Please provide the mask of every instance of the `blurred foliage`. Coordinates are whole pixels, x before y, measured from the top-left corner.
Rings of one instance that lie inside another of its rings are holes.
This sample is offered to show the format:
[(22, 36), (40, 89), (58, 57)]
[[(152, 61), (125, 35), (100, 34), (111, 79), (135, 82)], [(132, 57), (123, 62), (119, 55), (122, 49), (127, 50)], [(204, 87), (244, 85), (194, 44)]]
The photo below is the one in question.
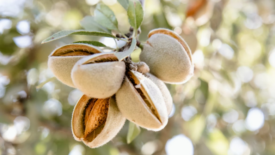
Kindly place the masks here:
[[(0, 0), (0, 155), (91, 155), (137, 155), (144, 154), (165, 155), (189, 155), (193, 154), (200, 155), (260, 155), (275, 155), (275, 118), (275, 50), (274, 46), (275, 36), (275, 2), (271, 0), (147, 0), (145, 4), (145, 14), (142, 26), (141, 41), (145, 42), (149, 31), (158, 27), (170, 28), (183, 37), (190, 46), (193, 53), (193, 59), (195, 66), (195, 75), (188, 83), (180, 85), (167, 85), (171, 92), (174, 102), (174, 111), (171, 115), (168, 125), (161, 132), (153, 132), (141, 129), (141, 134), (131, 143), (127, 145), (127, 130), (129, 123), (127, 122), (116, 138), (102, 147), (95, 149), (91, 149), (74, 140), (70, 128), (71, 113), (75, 104), (82, 93), (77, 90), (67, 87), (56, 80), (52, 80), (39, 89), (35, 87), (54, 76), (47, 68), (47, 58), (51, 51), (59, 46), (81, 40), (100, 41), (106, 45), (112, 47), (116, 46), (112, 39), (77, 35), (65, 38), (46, 44), (41, 44), (41, 41), (56, 32), (62, 30), (68, 30), (81, 29), (80, 21), (85, 17), (93, 13), (99, 0), (78, 1), (74, 0), (58, 0), (54, 1), (44, 0)], [(126, 34), (130, 26), (125, 9), (114, 0), (101, 0), (113, 10), (118, 20), (118, 29)], [(132, 54), (134, 60), (138, 60), (139, 49)]]

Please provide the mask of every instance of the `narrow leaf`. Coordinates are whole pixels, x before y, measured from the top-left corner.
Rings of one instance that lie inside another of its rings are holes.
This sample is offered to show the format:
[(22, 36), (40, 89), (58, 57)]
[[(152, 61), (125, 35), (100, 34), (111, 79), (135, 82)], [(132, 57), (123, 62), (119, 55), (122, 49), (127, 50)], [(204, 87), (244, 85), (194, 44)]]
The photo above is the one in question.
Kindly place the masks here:
[(61, 31), (54, 34), (43, 41), (42, 40), (42, 44), (56, 40), (70, 35), (91, 35), (105, 37), (109, 37), (114, 38), (116, 37), (112, 35), (112, 34), (104, 32), (91, 31), (83, 30), (73, 30), (69, 31)]
[(200, 84), (201, 82), (200, 89), (202, 91), (205, 101), (203, 102), (206, 102), (208, 98), (209, 94), (208, 90), (209, 88), (207, 81), (205, 81), (202, 79), (200, 79)]
[(80, 43), (89, 44), (100, 47), (107, 47), (107, 46), (100, 42), (96, 41), (77, 41), (73, 43)]
[(119, 60), (120, 61), (124, 59), (126, 57), (130, 55), (131, 55), (131, 53), (135, 50), (136, 44), (136, 40), (137, 39), (133, 38), (130, 48), (128, 50), (121, 52), (116, 52), (115, 54)]
[(96, 22), (94, 18), (95, 17), (89, 16), (87, 16), (83, 18), (80, 22), (81, 26), (86, 30), (93, 31), (110, 32), (110, 31), (101, 25)]
[(127, 137), (127, 142), (128, 144), (132, 142), (139, 134), (140, 133), (140, 129), (139, 126), (138, 126), (135, 124), (131, 122), (129, 122), (129, 125)]
[(49, 82), (54, 80), (55, 78), (56, 77), (52, 77), (50, 78), (36, 86), (36, 89), (40, 89), (41, 88), (46, 84)]
[(111, 30), (117, 30), (118, 28), (118, 23), (114, 13), (113, 12), (109, 7), (103, 4), (98, 4), (94, 12), (94, 20), (101, 25), (106, 27), (107, 28)]
[(130, 0), (129, 3), (128, 9), (127, 12), (129, 20), (130, 25), (135, 29), (137, 30), (140, 26), (143, 20), (143, 13), (144, 15), (143, 9), (141, 3), (137, 0)]
[(130, 0), (118, 0), (118, 1), (125, 10), (127, 10), (128, 9), (129, 1)]

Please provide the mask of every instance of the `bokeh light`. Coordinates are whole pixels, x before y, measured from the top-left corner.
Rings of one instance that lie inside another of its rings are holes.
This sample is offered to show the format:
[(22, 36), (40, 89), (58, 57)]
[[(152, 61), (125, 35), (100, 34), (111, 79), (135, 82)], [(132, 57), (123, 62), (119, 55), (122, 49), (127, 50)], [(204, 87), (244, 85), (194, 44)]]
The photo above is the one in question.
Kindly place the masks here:
[(46, 117), (56, 116), (60, 116), (62, 113), (62, 105), (58, 100), (54, 99), (50, 99), (46, 101), (43, 106), (43, 112)]
[(24, 34), (26, 34), (30, 32), (30, 25), (29, 21), (24, 20), (19, 22), (18, 22), (16, 27), (19, 33)]
[(26, 48), (32, 45), (32, 38), (29, 36), (18, 36), (20, 37), (16, 37), (13, 39), (16, 45), (20, 48)]
[(241, 139), (238, 137), (236, 137), (232, 139), (230, 143), (230, 148), (228, 154), (231, 155), (249, 155), (250, 153), (250, 149), (246, 142), (245, 142)]
[(264, 119), (264, 115), (262, 111), (260, 109), (256, 108), (251, 108), (248, 112), (246, 119), (246, 128), (251, 131), (255, 131), (259, 129), (263, 126), (265, 120)]
[(0, 33), (4, 33), (2, 32), (6, 29), (10, 29), (12, 25), (12, 21), (8, 19), (0, 19)]
[(180, 134), (182, 135), (177, 135), (172, 138), (171, 139), (167, 141), (165, 148), (167, 155), (180, 155), (178, 154), (185, 155), (193, 155), (194, 153), (194, 148), (192, 143), (191, 140), (184, 135)]
[(182, 117), (185, 121), (189, 121), (197, 112), (197, 110), (192, 106), (186, 106), (188, 107), (183, 107), (181, 111), (181, 115)]

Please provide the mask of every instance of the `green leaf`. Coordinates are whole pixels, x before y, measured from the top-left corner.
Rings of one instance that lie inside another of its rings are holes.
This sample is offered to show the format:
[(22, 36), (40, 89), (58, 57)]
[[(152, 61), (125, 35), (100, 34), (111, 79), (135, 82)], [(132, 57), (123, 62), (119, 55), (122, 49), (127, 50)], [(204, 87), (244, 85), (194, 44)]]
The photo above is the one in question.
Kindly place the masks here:
[(206, 145), (210, 150), (214, 154), (221, 155), (226, 153), (229, 148), (229, 146), (230, 146), (228, 137), (225, 135), (224, 135), (222, 131), (216, 128), (207, 134), (207, 137), (205, 143)]
[(128, 50), (121, 52), (116, 52), (115, 54), (119, 60), (120, 61), (124, 59), (126, 57), (130, 55), (131, 55), (131, 53), (135, 50), (136, 44), (136, 40), (137, 39), (133, 38), (130, 48)]
[(109, 47), (102, 43), (97, 41), (77, 41), (73, 43), (81, 43), (88, 44), (99, 47), (104, 47), (110, 49), (114, 49), (110, 47)]
[(57, 79), (54, 77), (52, 77), (50, 78), (36, 86), (36, 89), (40, 89), (41, 88), (46, 84), (49, 82), (55, 80), (53, 79)]
[(96, 41), (77, 41), (73, 43), (80, 43), (89, 44), (100, 47), (107, 47), (107, 46), (100, 42)]
[(128, 9), (129, 1), (130, 0), (118, 0), (118, 1), (125, 10), (127, 10)]
[(185, 123), (183, 127), (188, 134), (191, 140), (195, 142), (198, 142), (200, 140), (201, 136), (202, 135), (205, 128), (205, 117), (201, 115), (196, 115), (198, 116), (194, 116), (194, 118), (193, 118), (189, 121)]
[(207, 101), (209, 93), (208, 90), (209, 88), (207, 87), (209, 87), (207, 82), (201, 79), (200, 78), (201, 86), (200, 84), (200, 89), (202, 92), (205, 99), (205, 103)]
[(137, 0), (130, 0), (129, 3), (128, 9), (127, 12), (129, 20), (130, 25), (135, 29), (137, 30), (140, 26), (143, 20), (143, 13), (144, 15), (143, 9), (141, 3)]
[(43, 41), (42, 40), (42, 44), (50, 42), (67, 36), (72, 35), (91, 35), (105, 37), (109, 37), (114, 38), (116, 37), (112, 35), (112, 34), (104, 32), (91, 31), (83, 30), (73, 30), (69, 31), (61, 31), (54, 34)]
[(131, 122), (129, 122), (129, 125), (127, 137), (127, 142), (128, 144), (132, 142), (139, 134), (141, 130), (140, 130), (139, 126), (138, 126), (135, 124)]
[(101, 25), (106, 27), (107, 28), (111, 30), (118, 30), (118, 23), (114, 13), (113, 12), (109, 7), (103, 4), (98, 4), (94, 12), (94, 20)]
[(81, 26), (86, 30), (93, 31), (108, 32), (110, 32), (110, 31), (101, 25), (96, 22), (94, 18), (95, 17), (89, 16), (87, 16), (83, 18), (80, 22)]

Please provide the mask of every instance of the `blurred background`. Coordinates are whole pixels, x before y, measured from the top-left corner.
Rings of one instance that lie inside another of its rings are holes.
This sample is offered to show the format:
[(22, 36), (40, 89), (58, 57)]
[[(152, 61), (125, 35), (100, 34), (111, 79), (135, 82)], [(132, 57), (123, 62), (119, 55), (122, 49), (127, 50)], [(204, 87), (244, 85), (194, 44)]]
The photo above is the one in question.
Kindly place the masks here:
[[(106, 4), (114, 11), (119, 22), (119, 29), (126, 33), (130, 26), (128, 22), (126, 11), (114, 0), (0, 0), (0, 155), (166, 155), (275, 155), (275, 25), (275, 0), (147, 0), (145, 4), (145, 14), (140, 37), (141, 43), (146, 41), (148, 32), (152, 29), (162, 27), (172, 29), (186, 40), (192, 50), (195, 67), (195, 75), (188, 83), (180, 85), (167, 85), (173, 97), (174, 107), (167, 126), (161, 132), (153, 132), (142, 129), (141, 133), (131, 144), (127, 144), (126, 139), (128, 128), (128, 122), (114, 139), (105, 146), (95, 149), (91, 149), (73, 139), (70, 127), (70, 121), (73, 108), (83, 93), (65, 85), (54, 79), (38, 89), (37, 85), (54, 76), (47, 67), (48, 54), (57, 47), (80, 40), (99, 40), (110, 46), (116, 46), (112, 39), (87, 36), (73, 36), (42, 45), (41, 41), (57, 31), (64, 30), (82, 29), (79, 23), (85, 16), (93, 14), (96, 4), (102, 2)], [(139, 50), (132, 54), (133, 60), (138, 61)]]

